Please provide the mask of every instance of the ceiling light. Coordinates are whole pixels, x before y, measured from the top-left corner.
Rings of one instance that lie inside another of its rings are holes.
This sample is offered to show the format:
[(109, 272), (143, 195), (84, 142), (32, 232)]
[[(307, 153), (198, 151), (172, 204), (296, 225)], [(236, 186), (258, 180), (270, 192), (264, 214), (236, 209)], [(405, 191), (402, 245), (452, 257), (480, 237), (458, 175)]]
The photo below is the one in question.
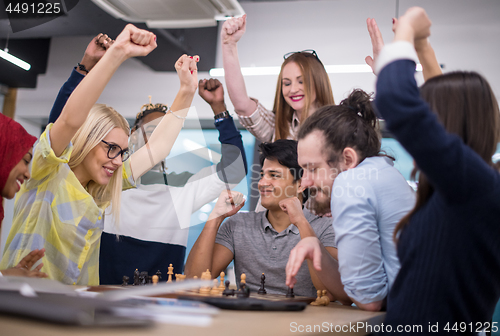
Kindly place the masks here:
[[(351, 64), (349, 65), (325, 65), (325, 69), (327, 73), (372, 73), (372, 68), (365, 64)], [(252, 76), (275, 75), (279, 75), (281, 67), (279, 66), (273, 66), (271, 67), (242, 67), (241, 70), (243, 76)], [(224, 77), (224, 68), (213, 68), (209, 71), (209, 75), (213, 77)], [(422, 68), (421, 64), (417, 64), (416, 71), (422, 71)]]
[(6, 47), (5, 50), (1, 50), (0, 48), (0, 57), (18, 66), (27, 71), (30, 70), (31, 66), (30, 64), (8, 53), (8, 49)]

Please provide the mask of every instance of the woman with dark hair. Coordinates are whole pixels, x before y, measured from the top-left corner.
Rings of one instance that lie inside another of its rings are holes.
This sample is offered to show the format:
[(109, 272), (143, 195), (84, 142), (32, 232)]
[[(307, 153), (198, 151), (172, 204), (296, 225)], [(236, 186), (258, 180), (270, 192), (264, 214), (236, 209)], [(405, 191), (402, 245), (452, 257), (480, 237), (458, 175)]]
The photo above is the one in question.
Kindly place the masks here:
[[(30, 178), (29, 164), (32, 158), (32, 147), (36, 140), (36, 137), (29, 135), (22, 126), (10, 118), (0, 113), (0, 189), (1, 193), (0, 212), (0, 229), (4, 217), (3, 198), (12, 199), (19, 190), (24, 181)], [(41, 262), (34, 270), (30, 270), (36, 262), (44, 256), (44, 249), (30, 251), (16, 266), (0, 271), (0, 275), (40, 277), (46, 277), (45, 273), (39, 272), (43, 265)]]
[(416, 204), (413, 210), (399, 222), (395, 235), (401, 268), (388, 299), (386, 326), (407, 325), (421, 325), (420, 333), (455, 333), (476, 334), (481, 331), (496, 331), (490, 324), (495, 306), (500, 297), (500, 245), (498, 241), (500, 234), (500, 173), (491, 160), (499, 141), (500, 121), (498, 104), (488, 82), (475, 72), (455, 72), (432, 78), (425, 83), (419, 91), (414, 78), (416, 55), (413, 44), (416, 39), (427, 38), (430, 34), (431, 22), (422, 8), (412, 7), (400, 18), (393, 43), (383, 48), (376, 65), (378, 76), (376, 106), (385, 119), (389, 129), (413, 157), (420, 172)]
[(300, 125), (320, 107), (334, 103), (330, 80), (322, 63), (314, 50), (307, 50), (285, 54), (278, 80), (273, 110), (268, 110), (255, 99), (248, 96), (239, 63), (237, 48), (237, 43), (246, 30), (246, 16), (230, 19), (223, 24), (221, 32), (221, 40), (226, 83), (229, 95), (242, 125), (263, 143), (280, 139), (296, 139)]

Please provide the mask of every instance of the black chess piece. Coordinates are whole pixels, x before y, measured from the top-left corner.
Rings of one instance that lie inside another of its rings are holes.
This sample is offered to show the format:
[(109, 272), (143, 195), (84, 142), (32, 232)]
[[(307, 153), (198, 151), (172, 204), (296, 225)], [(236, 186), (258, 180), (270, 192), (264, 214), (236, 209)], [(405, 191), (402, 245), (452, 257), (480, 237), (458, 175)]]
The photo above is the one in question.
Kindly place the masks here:
[(124, 275), (122, 279), (123, 281), (122, 286), (127, 286), (129, 283), (129, 277)]
[(261, 278), (261, 286), (258, 291), (257, 293), (263, 295), (267, 294), (267, 292), (265, 288), (265, 275), (266, 274), (262, 273)]
[(140, 285), (146, 285), (148, 282), (148, 272), (146, 271), (144, 271), (140, 273)]
[(237, 297), (240, 298), (248, 298), (250, 295), (250, 290), (246, 285), (246, 283), (242, 282), (240, 282), (240, 288), (236, 293)]
[(140, 274), (137, 268), (134, 272), (134, 280), (133, 285), (135, 286), (140, 285)]
[(158, 277), (159, 282), (162, 278), (162, 274), (160, 270), (159, 269), (156, 273), (156, 274)]
[(286, 298), (294, 298), (295, 296), (293, 290), (293, 288), (289, 287), (288, 286), (288, 291), (286, 295)]
[(226, 287), (222, 294), (225, 296), (234, 296), (235, 294), (235, 293), (234, 289), (229, 289), (230, 282), (231, 281), (227, 280), (225, 282), (225, 287)]

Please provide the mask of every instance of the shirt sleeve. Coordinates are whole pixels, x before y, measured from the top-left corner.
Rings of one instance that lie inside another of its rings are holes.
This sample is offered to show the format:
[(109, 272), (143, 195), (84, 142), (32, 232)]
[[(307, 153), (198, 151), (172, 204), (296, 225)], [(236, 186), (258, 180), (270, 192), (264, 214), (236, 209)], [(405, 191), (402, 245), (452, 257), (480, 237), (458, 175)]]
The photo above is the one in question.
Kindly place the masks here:
[[(376, 213), (376, 198), (373, 190), (370, 185), (354, 178), (344, 179), (341, 173), (336, 179), (333, 188), (334, 195), (331, 206), (333, 219), (333, 228), (335, 232), (338, 251), (339, 269), (346, 294), (353, 299), (364, 304), (382, 300), (388, 295), (388, 281), (384, 266)], [(363, 196), (359, 196), (362, 189)]]
[(425, 174), (434, 188), (440, 192), (448, 201), (458, 203), (493, 191), (497, 177), (497, 173), (480, 156), (464, 143), (459, 136), (447, 132), (427, 103), (422, 99), (414, 77), (415, 67), (414, 57), (409, 50), (412, 46), (407, 42), (399, 42), (387, 46), (382, 50), (381, 55), (384, 60), (377, 81), (377, 91), (375, 105), (380, 114), (385, 118), (387, 127), (415, 160), (418, 166)]
[(49, 119), (49, 123), (53, 123), (57, 120), (61, 113), (63, 108), (65, 105), (69, 97), (74, 90), (82, 80), (85, 76), (81, 74), (74, 69), (68, 79), (63, 85), (60, 90), (57, 96), (53, 106), (50, 113)]
[(122, 190), (126, 190), (128, 189), (135, 188), (136, 186), (136, 182), (134, 181), (132, 172), (130, 166), (130, 159), (124, 162), (122, 166), (123, 167), (122, 172), (122, 180), (123, 178), (122, 185)]
[(257, 109), (249, 116), (239, 116), (239, 120), (242, 125), (253, 135), (261, 142), (268, 142), (272, 140), (275, 130), (275, 114), (271, 111), (265, 108), (257, 99), (251, 98), (253, 100), (257, 103)]
[(37, 180), (44, 179), (49, 176), (56, 173), (60, 168), (59, 166), (68, 163), (74, 146), (70, 143), (59, 157), (56, 156), (51, 146), (49, 134), (53, 124), (49, 124), (44, 132), (43, 132), (35, 146), (33, 155), (31, 175), (32, 179)]
[(328, 218), (327, 217), (323, 218), (318, 218), (314, 220), (319, 222), (317, 231), (316, 229), (316, 234), (321, 243), (326, 247), (334, 247), (336, 248), (337, 246), (335, 242), (335, 232), (333, 228), (332, 222), (332, 218)]
[(216, 237), (215, 243), (224, 246), (230, 250), (233, 254), (233, 256), (235, 252), (234, 247), (234, 242), (233, 227), (235, 223), (236, 223), (232, 217), (226, 220), (220, 227)]

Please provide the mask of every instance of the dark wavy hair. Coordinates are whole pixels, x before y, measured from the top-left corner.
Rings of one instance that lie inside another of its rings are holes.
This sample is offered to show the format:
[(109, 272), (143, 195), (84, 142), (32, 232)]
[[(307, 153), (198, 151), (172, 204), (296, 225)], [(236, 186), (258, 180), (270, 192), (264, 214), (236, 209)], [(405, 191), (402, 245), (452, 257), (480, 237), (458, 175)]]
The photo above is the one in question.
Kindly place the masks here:
[(304, 138), (311, 133), (317, 130), (322, 131), (325, 141), (325, 146), (322, 150), (327, 159), (327, 163), (331, 166), (335, 166), (345, 148), (350, 147), (357, 151), (360, 157), (360, 162), (366, 158), (375, 156), (386, 155), (381, 153), (381, 136), (377, 117), (371, 103), (371, 95), (360, 89), (354, 89), (351, 94), (338, 105), (331, 105), (322, 107), (306, 120), (300, 129), (298, 136), (299, 140)]
[[(271, 143), (261, 143), (259, 147), (260, 151), (260, 163), (262, 167), (265, 159), (278, 161), (282, 165), (288, 168), (293, 176), (294, 182), (298, 182), (302, 178), (303, 170), (298, 162), (297, 147), (297, 141), (281, 139)], [(303, 198), (301, 202), (305, 203), (309, 196), (308, 188), (302, 194)]]
[[(425, 100), (448, 132), (457, 135), (488, 164), (496, 169), (500, 167), (492, 162), (492, 157), (496, 151), (497, 145), (500, 139), (500, 115), (498, 103), (488, 82), (482, 76), (475, 72), (469, 72), (457, 71), (431, 78), (420, 88), (421, 97)], [(434, 191), (433, 187), (424, 174), (415, 168), (412, 174), (413, 178), (418, 174), (418, 184), (416, 204), (413, 210), (400, 220), (396, 227), (394, 235), (395, 241), (399, 232), (408, 224), (411, 217), (428, 202)]]

